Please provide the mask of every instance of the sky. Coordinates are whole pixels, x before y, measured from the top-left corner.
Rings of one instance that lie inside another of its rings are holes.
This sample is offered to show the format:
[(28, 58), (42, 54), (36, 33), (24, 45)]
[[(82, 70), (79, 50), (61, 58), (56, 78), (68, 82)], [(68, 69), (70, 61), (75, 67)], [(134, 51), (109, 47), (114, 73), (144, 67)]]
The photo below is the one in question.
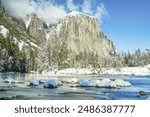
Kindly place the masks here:
[(89, 15), (95, 16), (95, 17), (99, 18), (99, 20), (100, 30), (106, 34), (114, 43), (116, 47), (116, 48), (119, 52), (123, 51), (125, 52), (129, 51), (133, 51), (139, 48), (144, 51), (144, 50), (148, 48), (150, 49), (150, 0), (1, 0), (4, 6), (6, 11), (11, 15), (19, 19), (20, 18), (24, 20), (26, 22), (29, 15), (34, 12), (48, 24), (54, 23), (58, 22), (59, 19), (67, 15), (67, 13), (71, 12), (72, 11), (78, 11), (83, 12)]

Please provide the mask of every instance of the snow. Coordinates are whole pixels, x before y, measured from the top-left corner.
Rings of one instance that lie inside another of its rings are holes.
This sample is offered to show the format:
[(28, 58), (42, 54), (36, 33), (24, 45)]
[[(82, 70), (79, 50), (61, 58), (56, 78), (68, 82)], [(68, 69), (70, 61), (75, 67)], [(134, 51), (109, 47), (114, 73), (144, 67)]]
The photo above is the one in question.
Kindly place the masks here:
[(13, 37), (13, 40), (16, 45), (18, 42), (18, 41), (16, 37)]
[(81, 12), (75, 11), (73, 11), (69, 13), (66, 15), (71, 17), (74, 16), (78, 16), (83, 15), (93, 18), (97, 18), (93, 16), (91, 16), (89, 15)]
[(150, 65), (145, 65), (147, 66), (131, 67), (115, 68), (103, 68), (99, 73), (96, 69), (89, 67), (91, 68), (69, 68), (61, 70), (45, 71), (42, 72), (43, 75), (56, 75), (60, 76), (65, 75), (91, 75), (95, 74), (106, 75), (127, 75), (132, 76), (130, 75), (141, 76), (150, 76)]
[(131, 86), (131, 83), (127, 81), (125, 81), (121, 79), (117, 79), (114, 81), (116, 84), (116, 86), (121, 87), (126, 87)]
[(19, 43), (19, 50), (21, 51), (23, 47), (23, 46), (25, 43), (25, 42), (21, 40)]
[(105, 88), (109, 87), (107, 88), (113, 87), (111, 88), (116, 88), (116, 86), (117, 86), (115, 82), (111, 81), (112, 80), (105, 78), (107, 79), (104, 79), (99, 83), (95, 86), (100, 87), (107, 87)]
[(9, 32), (9, 30), (2, 25), (0, 25), (0, 34), (2, 34), (6, 39)]
[(30, 42), (31, 46), (35, 47), (40, 49), (38, 45), (33, 43), (34, 42)]
[(62, 24), (60, 24), (62, 23), (58, 24), (56, 28), (56, 32), (59, 34)]
[(59, 81), (54, 79), (50, 79), (52, 80), (46, 80), (48, 81), (44, 82), (44, 88), (56, 88), (61, 85), (63, 84)]
[(82, 87), (92, 87), (92, 85), (89, 81), (85, 79), (82, 79), (78, 81), (79, 85)]
[(28, 16), (24, 22), (25, 22), (26, 30), (28, 28), (31, 20), (31, 16)]
[(48, 40), (50, 37), (49, 33), (46, 33), (46, 39)]
[(30, 82), (30, 86), (38, 86), (39, 85), (39, 81), (35, 80), (31, 80)]
[(102, 74), (118, 75), (129, 75), (144, 76), (149, 76), (150, 74), (150, 72), (149, 65), (145, 66), (133, 67), (129, 67), (117, 68), (103, 69), (101, 73)]
[(82, 79), (78, 80), (78, 82), (76, 82), (80, 85), (78, 86), (85, 87), (95, 87), (102, 88), (100, 87), (108, 88), (112, 88), (125, 87), (129, 87), (132, 85), (127, 81), (125, 81), (121, 79), (117, 79), (114, 81), (111, 80), (107, 78), (104, 79), (100, 81), (101, 80), (90, 79), (92, 80)]
[(59, 74), (95, 74), (96, 72), (97, 71), (89, 68), (82, 68), (84, 69), (78, 68), (67, 68), (69, 69), (60, 70), (56, 73)]
[(5, 83), (16, 84), (18, 81), (11, 78), (6, 79), (4, 81)]

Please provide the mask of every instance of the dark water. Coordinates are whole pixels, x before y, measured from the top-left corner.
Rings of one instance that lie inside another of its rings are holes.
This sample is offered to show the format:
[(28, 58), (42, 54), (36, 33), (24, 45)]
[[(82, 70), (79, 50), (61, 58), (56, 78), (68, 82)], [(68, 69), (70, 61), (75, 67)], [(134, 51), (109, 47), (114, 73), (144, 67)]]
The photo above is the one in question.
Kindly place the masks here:
[[(10, 99), (16, 99), (20, 100), (21, 99), (44, 99), (49, 100), (47, 99), (54, 100), (52, 99), (57, 100), (55, 99), (62, 100), (66, 100), (70, 99), (77, 100), (143, 100), (148, 99), (149, 95), (144, 96), (140, 96), (138, 92), (141, 91), (150, 92), (150, 77), (146, 76), (147, 77), (127, 76), (92, 76), (88, 75), (68, 76), (51, 76), (47, 75), (31, 74), (8, 73), (0, 73), (0, 99), (5, 99), (10, 96)], [(28, 86), (30, 80), (33, 79), (56, 79), (60, 80), (69, 79), (69, 78), (86, 79), (97, 79), (110, 78), (111, 80), (118, 79), (123, 79), (130, 82), (132, 85), (131, 87), (115, 88), (106, 88), (86, 87), (73, 87), (69, 84), (64, 83), (63, 86), (61, 86), (55, 89), (51, 89), (43, 88), (43, 85), (38, 86), (34, 87)], [(12, 78), (22, 82), (24, 83), (16, 84), (8, 84), (3, 82), (3, 80), (8, 78)]]

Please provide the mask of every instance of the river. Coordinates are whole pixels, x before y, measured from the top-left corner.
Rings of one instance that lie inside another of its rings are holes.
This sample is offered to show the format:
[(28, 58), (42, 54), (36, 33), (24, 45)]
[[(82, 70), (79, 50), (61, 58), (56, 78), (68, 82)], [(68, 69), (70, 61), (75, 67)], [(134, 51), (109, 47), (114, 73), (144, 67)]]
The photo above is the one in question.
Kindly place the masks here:
[[(149, 95), (142, 96), (137, 92), (141, 91), (150, 92), (150, 77), (146, 76), (145, 77), (135, 76), (113, 76), (109, 75), (109, 76), (89, 75), (74, 75), (58, 76), (54, 75), (54, 76), (38, 74), (34, 74), (18, 73), (10, 72), (8, 73), (0, 73), (0, 99), (5, 99), (26, 100), (143, 100), (147, 99)], [(60, 80), (69, 79), (69, 78), (86, 79), (99, 79), (108, 78), (112, 80), (117, 79), (123, 79), (130, 82), (132, 85), (131, 87), (113, 88), (106, 88), (86, 87), (71, 87), (71, 85), (63, 82), (63, 86), (59, 86), (58, 88), (53, 89), (43, 88), (43, 85), (35, 86), (30, 86), (28, 85), (30, 80), (35, 79), (56, 79)], [(9, 78), (12, 78), (21, 82), (16, 84), (5, 83), (4, 80)]]

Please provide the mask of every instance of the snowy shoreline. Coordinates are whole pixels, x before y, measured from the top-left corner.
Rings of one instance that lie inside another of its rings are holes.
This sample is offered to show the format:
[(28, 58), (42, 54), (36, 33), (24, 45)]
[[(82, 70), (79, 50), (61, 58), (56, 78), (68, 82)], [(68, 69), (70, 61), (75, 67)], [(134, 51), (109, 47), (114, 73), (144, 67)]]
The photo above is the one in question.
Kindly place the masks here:
[(129, 67), (115, 68), (104, 68), (99, 71), (97, 70), (99, 69), (89, 68), (69, 68), (61, 70), (55, 71), (43, 71), (42, 74), (52, 75), (57, 76), (61, 76), (61, 75), (63, 76), (68, 75), (66, 76), (71, 75), (71, 76), (74, 75), (112, 75), (117, 76), (121, 75), (128, 76), (150, 76), (150, 65), (146, 65), (146, 66), (133, 67)]

